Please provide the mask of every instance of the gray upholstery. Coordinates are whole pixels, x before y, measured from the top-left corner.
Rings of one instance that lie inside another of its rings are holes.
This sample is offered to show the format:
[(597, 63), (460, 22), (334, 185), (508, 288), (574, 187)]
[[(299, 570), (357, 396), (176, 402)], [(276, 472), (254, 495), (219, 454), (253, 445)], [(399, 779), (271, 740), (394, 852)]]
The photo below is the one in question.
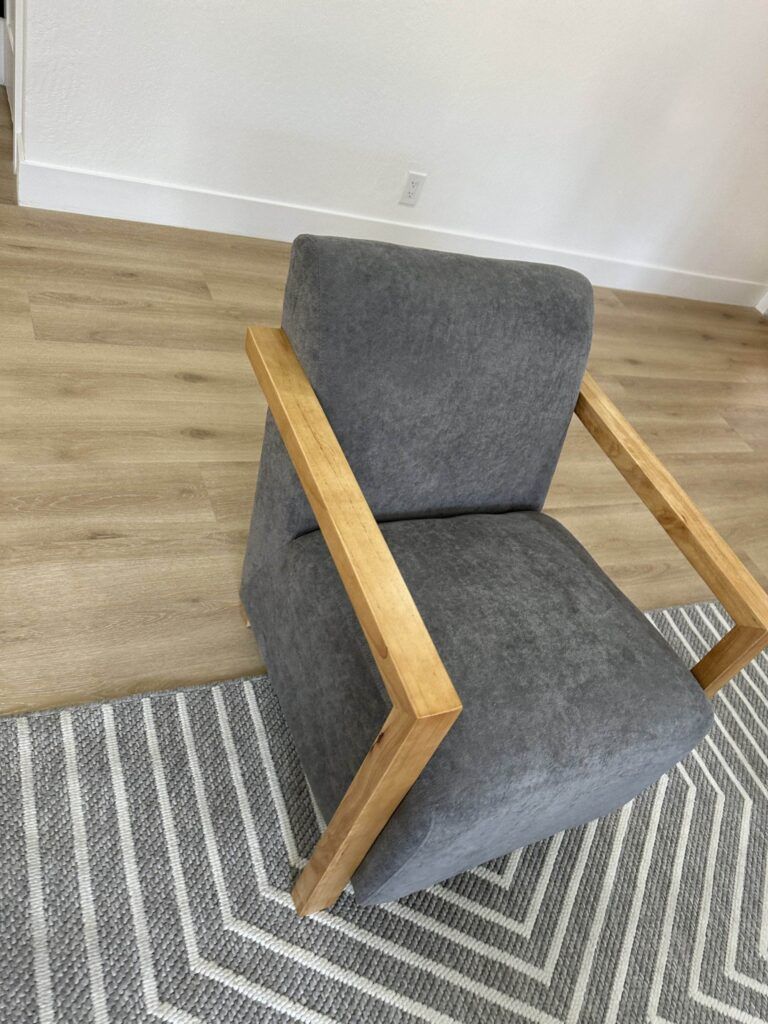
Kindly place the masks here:
[[(588, 281), (579, 274), (557, 267), (484, 259), (356, 240), (302, 236), (294, 242), (282, 321), (377, 519), (391, 519), (465, 511), (500, 511), (541, 508), (574, 406), (592, 338), (592, 292)], [(258, 489), (249, 559), (269, 558), (281, 543), (315, 527), (314, 519), (282, 445), (275, 441), (270, 417)]]
[[(409, 520), (383, 524), (383, 532), (463, 702), (464, 711), (354, 877), (355, 894), (363, 903), (391, 900), (535, 840), (609, 812), (653, 782), (697, 743), (709, 726), (711, 711), (701, 689), (650, 623), (627, 601), (566, 529), (540, 512)], [(291, 732), (320, 809), (329, 818), (382, 724), (388, 706), (374, 662), (320, 534), (316, 530), (286, 546), (278, 571), (282, 578), (262, 606), (263, 628), (286, 638), (279, 651), (270, 652), (268, 663)]]
[[(463, 713), (356, 873), (352, 884), (361, 903), (389, 901), (560, 830), (608, 812), (647, 786), (690, 750), (708, 729), (712, 713), (699, 687), (661, 638), (566, 530), (540, 511), (574, 403), (589, 344), (592, 293), (582, 277), (557, 268), (482, 260), (362, 242), (304, 238), (295, 244), (285, 306), (285, 325), (356, 473), (465, 707)], [(360, 629), (274, 426), (268, 423), (241, 591), (302, 763), (323, 815), (330, 818), (386, 716), (389, 702)]]

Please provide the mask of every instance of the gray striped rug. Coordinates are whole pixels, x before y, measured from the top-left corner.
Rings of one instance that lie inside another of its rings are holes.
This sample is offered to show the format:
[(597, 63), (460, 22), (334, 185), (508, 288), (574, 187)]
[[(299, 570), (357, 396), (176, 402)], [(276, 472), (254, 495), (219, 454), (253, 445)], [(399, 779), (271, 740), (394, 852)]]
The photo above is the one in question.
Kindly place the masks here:
[[(716, 726), (700, 748), (649, 791), (609, 817), (501, 859), (397, 904), (362, 910), (346, 892), (334, 910), (303, 921), (295, 917), (288, 892), (293, 878), (318, 837), (317, 817), (269, 681), (255, 679), (0, 721), (0, 1021), (67, 1024), (149, 1022), (240, 1024), (290, 1022), (459, 1022), (679, 1022), (768, 1021), (768, 662), (763, 655), (729, 685), (716, 702)], [(728, 629), (721, 607), (708, 604), (654, 613), (651, 619), (689, 663)]]

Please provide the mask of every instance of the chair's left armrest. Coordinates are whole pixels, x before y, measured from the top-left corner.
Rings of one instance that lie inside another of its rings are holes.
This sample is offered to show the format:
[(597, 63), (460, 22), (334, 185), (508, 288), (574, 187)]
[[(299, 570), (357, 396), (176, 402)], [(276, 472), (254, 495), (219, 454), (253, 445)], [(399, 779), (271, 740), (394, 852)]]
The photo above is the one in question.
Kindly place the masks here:
[(277, 426), (364, 633), (393, 705), (391, 712), (294, 889), (294, 900), (300, 913), (311, 913), (332, 903), (462, 710), (461, 702), (383, 536), (316, 395), (283, 330), (267, 327), (250, 327), (246, 336), (246, 349)]
[(768, 595), (731, 548), (709, 522), (592, 377), (585, 373), (575, 411), (577, 416), (733, 618), (735, 625), (692, 670), (708, 696), (712, 696), (768, 643)]

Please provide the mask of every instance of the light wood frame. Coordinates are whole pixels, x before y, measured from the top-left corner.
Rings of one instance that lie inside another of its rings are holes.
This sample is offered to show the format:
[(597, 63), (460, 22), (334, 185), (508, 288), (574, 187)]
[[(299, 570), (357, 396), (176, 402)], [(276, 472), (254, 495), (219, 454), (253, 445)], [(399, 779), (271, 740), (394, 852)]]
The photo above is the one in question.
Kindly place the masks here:
[(574, 412), (693, 567), (733, 618), (735, 625), (691, 670), (710, 699), (768, 644), (768, 595), (730, 547), (698, 509), (680, 485), (670, 474), (589, 373), (585, 373)]
[[(462, 710), (461, 702), (325, 414), (283, 330), (255, 325), (246, 332), (246, 351), (368, 643), (392, 703), (390, 714), (291, 892), (299, 915), (311, 914), (331, 906)], [(584, 376), (575, 413), (734, 618), (736, 625), (692, 670), (709, 698), (768, 643), (768, 596), (588, 373)]]
[(294, 887), (292, 897), (300, 915), (313, 913), (333, 905), (351, 876), (462, 710), (462, 705), (415, 604), (317, 398), (283, 330), (252, 326), (246, 334), (246, 351), (364, 633), (392, 703), (388, 717)]

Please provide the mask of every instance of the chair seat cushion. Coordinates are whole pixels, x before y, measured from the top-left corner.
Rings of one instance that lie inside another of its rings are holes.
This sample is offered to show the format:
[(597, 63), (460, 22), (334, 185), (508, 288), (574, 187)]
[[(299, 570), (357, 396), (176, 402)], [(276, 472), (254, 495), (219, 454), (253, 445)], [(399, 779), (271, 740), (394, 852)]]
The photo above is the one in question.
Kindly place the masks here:
[[(423, 773), (395, 813), (352, 879), (356, 895), (362, 904), (392, 900), (552, 834), (603, 815), (625, 803), (667, 771), (703, 737), (711, 723), (711, 708), (697, 683), (647, 619), (619, 591), (576, 540), (560, 524), (540, 512), (516, 512), (388, 522), (381, 528), (465, 708)], [(389, 703), (367, 645), (319, 532), (292, 540), (275, 574), (252, 595), (253, 615), (271, 620), (263, 631), (269, 640), (265, 656), (313, 794), (324, 816), (329, 819), (387, 715)]]

